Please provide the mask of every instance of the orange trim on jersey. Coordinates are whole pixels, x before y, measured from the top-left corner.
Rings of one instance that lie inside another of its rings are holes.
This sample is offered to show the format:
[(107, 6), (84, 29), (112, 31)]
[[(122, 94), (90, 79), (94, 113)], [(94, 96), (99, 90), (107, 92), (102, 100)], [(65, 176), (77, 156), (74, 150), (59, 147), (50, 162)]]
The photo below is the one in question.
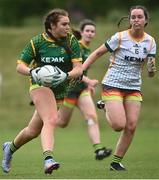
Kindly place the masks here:
[(154, 38), (151, 38), (151, 41), (149, 51), (150, 52), (152, 48)]
[(122, 35), (122, 32), (119, 32), (119, 37), (118, 48), (120, 48)]
[(112, 55), (112, 59), (113, 59), (108, 68), (108, 70), (112, 67), (115, 62), (116, 50)]
[(140, 38), (136, 38), (132, 36), (130, 32), (132, 30), (130, 29), (126, 30), (128, 31), (128, 34), (132, 40), (138, 42), (142, 41), (145, 37), (145, 32), (144, 32), (142, 37)]
[(118, 46), (115, 52), (113, 53), (112, 54), (112, 58), (113, 60), (110, 64), (108, 68), (111, 68), (113, 65), (115, 61), (115, 57), (117, 52), (120, 47), (121, 44), (122, 32), (117, 33), (119, 34), (119, 37)]
[(111, 63), (109, 65), (108, 69), (103, 78), (104, 80), (104, 78), (108, 73), (109, 69), (112, 67), (115, 62), (116, 57), (115, 59), (116, 55), (116, 54), (119, 48), (120, 48), (122, 36), (123, 31), (118, 33), (119, 35), (119, 37), (118, 46), (115, 52), (113, 53), (112, 54), (112, 59), (113, 59)]

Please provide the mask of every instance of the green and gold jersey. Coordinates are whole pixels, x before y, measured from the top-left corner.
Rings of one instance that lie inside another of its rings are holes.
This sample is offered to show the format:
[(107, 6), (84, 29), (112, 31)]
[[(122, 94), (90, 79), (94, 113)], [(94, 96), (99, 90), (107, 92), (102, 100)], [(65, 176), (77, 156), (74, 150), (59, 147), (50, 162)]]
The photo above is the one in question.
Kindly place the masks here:
[[(45, 65), (51, 65), (59, 67), (62, 71), (67, 72), (71, 70), (73, 66), (73, 62), (82, 61), (80, 53), (80, 47), (78, 42), (74, 36), (75, 35), (70, 34), (65, 38), (60, 39), (60, 44), (62, 44), (61, 46), (57, 45), (56, 42), (51, 39), (44, 33), (36, 36), (32, 38), (28, 44), (27, 44), (23, 50), (17, 63), (24, 63), (28, 65), (28, 66), (37, 67)], [(62, 99), (69, 84), (69, 80), (67, 80), (59, 85), (55, 88), (52, 89), (57, 99)], [(70, 46), (71, 52), (70, 54), (65, 50), (64, 46)]]
[[(91, 52), (90, 48), (82, 43), (83, 42), (79, 41), (81, 53), (82, 58), (82, 62), (84, 63), (86, 59), (87, 59)], [(74, 86), (76, 87), (71, 88), (70, 91), (76, 91), (76, 92), (84, 90), (87, 86), (84, 82), (79, 82), (81, 83), (78, 83)], [(87, 74), (87, 71), (86, 69), (83, 73), (86, 77)]]
[[(90, 48), (82, 43), (83, 42), (79, 41), (81, 53), (82, 59), (83, 64), (84, 63), (86, 59), (87, 59), (91, 52)], [(87, 75), (87, 71), (88, 70), (84, 71), (84, 75)]]

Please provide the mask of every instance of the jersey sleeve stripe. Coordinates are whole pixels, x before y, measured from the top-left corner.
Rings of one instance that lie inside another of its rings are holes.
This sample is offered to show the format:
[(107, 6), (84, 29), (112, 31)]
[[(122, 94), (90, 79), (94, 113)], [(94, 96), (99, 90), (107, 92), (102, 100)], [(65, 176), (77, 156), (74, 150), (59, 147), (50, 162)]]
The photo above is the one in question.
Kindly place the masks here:
[(71, 35), (70, 40), (69, 44), (70, 42), (70, 46), (71, 45), (73, 37), (75, 36), (73, 35)]
[(157, 55), (153, 54), (148, 54), (147, 58), (148, 57), (155, 57)]
[(36, 55), (36, 53), (34, 44), (32, 40), (31, 41), (30, 40), (33, 51), (35, 57)]
[(82, 62), (82, 58), (75, 58), (70, 61), (74, 62)]
[(22, 63), (28, 66), (30, 66), (22, 60), (17, 60), (17, 64), (22, 64)]
[(108, 50), (110, 53), (114, 51), (110, 48), (110, 47), (106, 41), (105, 45)]

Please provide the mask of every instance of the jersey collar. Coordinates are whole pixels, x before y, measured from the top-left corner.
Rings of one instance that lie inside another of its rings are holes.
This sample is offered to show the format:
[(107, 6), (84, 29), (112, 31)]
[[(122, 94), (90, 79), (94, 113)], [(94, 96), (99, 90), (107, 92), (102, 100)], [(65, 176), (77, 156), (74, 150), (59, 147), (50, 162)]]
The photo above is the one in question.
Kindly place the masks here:
[(88, 49), (90, 48), (85, 44), (84, 43), (81, 39), (79, 42), (83, 47), (84, 47)]
[(48, 36), (47, 33), (43, 33), (42, 35), (44, 39), (50, 42), (56, 42)]
[(130, 30), (129, 28), (127, 31), (129, 36), (132, 40), (136, 42), (140, 42), (144, 40), (143, 39), (145, 38), (145, 31), (142, 37), (140, 38), (135, 38), (131, 35)]

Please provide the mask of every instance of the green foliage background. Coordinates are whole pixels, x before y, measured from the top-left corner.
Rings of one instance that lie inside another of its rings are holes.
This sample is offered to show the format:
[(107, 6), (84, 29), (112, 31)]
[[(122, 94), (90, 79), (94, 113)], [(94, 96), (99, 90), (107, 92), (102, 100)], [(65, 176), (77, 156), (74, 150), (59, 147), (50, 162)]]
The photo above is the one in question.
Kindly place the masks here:
[(129, 0), (125, 1), (121, 0), (80, 0), (66, 0), (68, 1), (62, 0), (8, 0), (0, 0), (0, 25), (5, 26), (14, 26), (23, 25), (31, 22), (30, 21), (30, 20), (41, 19), (44, 14), (49, 10), (55, 8), (63, 8), (67, 10), (70, 14), (70, 16), (75, 22), (80, 19), (85, 17), (93, 19), (102, 18), (108, 19), (111, 17), (110, 16), (114, 18), (119, 15), (120, 12), (122, 12), (126, 15), (130, 6), (135, 5), (143, 5), (147, 7), (150, 12), (158, 11), (159, 5), (159, 1), (149, 0)]
[[(64, 129), (57, 129), (56, 133), (55, 156), (61, 164), (61, 168), (51, 176), (47, 177), (43, 174), (42, 167), (42, 155), (40, 142), (40, 138), (29, 143), (17, 152), (13, 160), (13, 170), (8, 176), (0, 171), (0, 178), (7, 178), (11, 179), (24, 178), (43, 178), (76, 179), (80, 178), (91, 179), (95, 178), (100, 179), (104, 179), (108, 178), (113, 179), (127, 179), (131, 178), (135, 179), (148, 179), (159, 178), (158, 157), (159, 145), (158, 141), (159, 131), (158, 115), (159, 103), (159, 72), (156, 75), (153, 79), (147, 77), (147, 73), (145, 69), (143, 72), (143, 86), (142, 90), (144, 101), (143, 101), (141, 114), (136, 134), (134, 141), (123, 161), (124, 165), (127, 167), (128, 171), (124, 173), (114, 173), (109, 171), (108, 169), (111, 158), (109, 158), (101, 162), (95, 162), (94, 157), (93, 150), (87, 136), (87, 128), (81, 115), (76, 108), (68, 128)], [(35, 35), (43, 31), (42, 21), (34, 18), (29, 22), (35, 22), (30, 26), (12, 27), (0, 27), (0, 73), (2, 74), (3, 80), (0, 90), (1, 95), (0, 100), (0, 144), (7, 140), (12, 140), (21, 129), (26, 126), (33, 111), (33, 107), (29, 106), (29, 102), (30, 100), (28, 90), (29, 86), (28, 79), (16, 72), (16, 61), (25, 44)], [(116, 19), (112, 19), (108, 21), (99, 19), (97, 17), (97, 33), (93, 43), (92, 44), (92, 50), (96, 48), (118, 30), (116, 24)], [(97, 110), (101, 132), (101, 137), (104, 145), (115, 149), (115, 146), (119, 133), (113, 132), (106, 122), (103, 112)], [(105, 55), (92, 65), (89, 71), (89, 76), (101, 80), (106, 71), (108, 64), (108, 60), (109, 54)], [(153, 11), (149, 25), (145, 30), (155, 38), (158, 45), (158, 32), (159, 26), (157, 13)], [(98, 85), (94, 99), (95, 103), (100, 97), (100, 93), (101, 87)], [(118, 12), (117, 17), (121, 17), (124, 12)], [(0, 153), (0, 159), (2, 159), (2, 153)], [(123, 26), (127, 25), (124, 21)], [(156, 59), (158, 60), (158, 51)], [(157, 69), (159, 70), (158, 63), (157, 64)]]

